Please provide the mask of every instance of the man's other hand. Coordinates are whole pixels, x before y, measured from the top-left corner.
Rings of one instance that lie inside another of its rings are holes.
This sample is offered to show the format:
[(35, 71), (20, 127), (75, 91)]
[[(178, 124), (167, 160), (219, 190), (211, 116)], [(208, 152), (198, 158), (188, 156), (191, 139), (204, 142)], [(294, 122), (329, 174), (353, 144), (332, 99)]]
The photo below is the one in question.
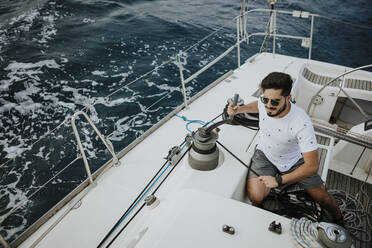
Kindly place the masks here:
[(266, 187), (271, 189), (272, 188), (278, 187), (278, 184), (275, 178), (276, 177), (270, 176), (261, 176), (257, 178), (260, 179), (258, 180), (264, 183)]
[(236, 110), (238, 110), (238, 106), (236, 106), (232, 107), (230, 103), (227, 110), (227, 112), (229, 116), (236, 115), (238, 111)]

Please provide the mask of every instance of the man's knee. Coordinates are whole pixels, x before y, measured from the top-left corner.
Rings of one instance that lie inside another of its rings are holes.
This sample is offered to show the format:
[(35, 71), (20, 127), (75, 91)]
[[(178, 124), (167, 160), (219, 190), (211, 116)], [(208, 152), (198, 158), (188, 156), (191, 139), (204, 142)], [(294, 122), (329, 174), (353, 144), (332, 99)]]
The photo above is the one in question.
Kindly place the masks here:
[(247, 182), (247, 191), (249, 199), (254, 203), (257, 204), (263, 203), (262, 202), (267, 194), (265, 185), (256, 178), (249, 178)]
[(255, 204), (260, 204), (262, 203), (264, 199), (264, 195), (249, 193), (248, 192), (248, 196), (252, 203)]

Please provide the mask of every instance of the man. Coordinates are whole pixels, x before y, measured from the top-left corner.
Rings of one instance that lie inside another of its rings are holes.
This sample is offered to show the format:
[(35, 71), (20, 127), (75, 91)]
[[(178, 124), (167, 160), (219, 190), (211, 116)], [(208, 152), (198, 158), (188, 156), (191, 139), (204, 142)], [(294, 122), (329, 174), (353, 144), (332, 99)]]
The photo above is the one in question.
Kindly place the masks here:
[(337, 224), (343, 225), (343, 216), (333, 197), (327, 193), (324, 183), (317, 173), (318, 169), (318, 147), (312, 123), (305, 111), (290, 103), (292, 84), (292, 79), (288, 74), (277, 72), (272, 72), (261, 81), (261, 88), (264, 95), (260, 97), (260, 101), (256, 101), (242, 106), (228, 107), (228, 114), (233, 115), (241, 113), (259, 113), (259, 124), (260, 130), (258, 134), (258, 143), (257, 148), (252, 158), (252, 169), (260, 175), (259, 177), (250, 172), (248, 176), (247, 186), (248, 196), (255, 205), (259, 205), (269, 193), (271, 188), (277, 187), (283, 184), (297, 182), (323, 207), (329, 211)]

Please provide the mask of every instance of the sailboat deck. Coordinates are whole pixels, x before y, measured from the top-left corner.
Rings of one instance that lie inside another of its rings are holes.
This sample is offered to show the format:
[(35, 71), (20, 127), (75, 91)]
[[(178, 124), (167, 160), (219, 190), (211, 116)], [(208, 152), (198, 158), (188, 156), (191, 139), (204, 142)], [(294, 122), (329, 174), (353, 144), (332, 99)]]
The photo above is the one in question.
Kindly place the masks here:
[[(69, 212), (39, 243), (37, 247), (55, 247), (62, 243), (70, 247), (96, 247), (115, 224), (164, 162), (163, 158), (169, 148), (183, 141), (187, 132), (185, 126), (185, 122), (177, 116), (173, 116), (134, 147), (121, 159), (121, 166), (114, 167), (103, 174), (97, 181), (97, 186), (91, 188), (84, 198), (80, 207)], [(137, 215), (112, 244), (110, 247), (122, 247), (133, 242), (133, 238), (147, 230), (146, 234), (136, 247), (151, 247), (143, 246), (147, 239), (150, 245), (159, 238), (158, 231), (167, 238), (169, 229), (175, 232), (178, 228), (190, 227), (192, 231), (200, 229), (195, 229), (198, 225), (187, 226), (189, 222), (168, 222), (165, 230), (164, 221), (169, 215), (173, 218), (172, 212), (168, 212), (167, 204), (177, 204), (177, 193), (186, 190), (194, 190), (212, 195), (211, 201), (219, 200), (225, 202), (230, 209), (231, 218), (236, 218), (235, 213), (241, 210), (249, 214), (252, 207), (244, 203), (244, 186), (247, 170), (240, 163), (227, 152), (221, 149), (221, 164), (213, 171), (203, 172), (194, 170), (187, 164), (187, 156), (172, 173), (156, 194), (162, 202), (153, 212), (145, 207), (141, 212), (139, 207), (135, 208), (125, 220), (118, 226), (117, 230), (124, 228), (131, 217)], [(280, 55), (262, 54), (253, 61), (248, 61), (225, 80), (210, 89), (201, 97), (192, 102), (189, 108), (181, 110), (178, 114), (186, 117), (190, 120), (210, 120), (219, 115), (224, 107), (227, 99), (237, 93), (247, 102), (257, 100), (251, 95), (257, 90), (259, 83), (265, 75), (273, 71), (280, 71), (288, 73), (294, 78), (298, 77), (300, 69), (308, 60)], [(224, 125), (219, 134), (219, 141), (223, 144), (245, 163), (248, 164), (252, 154), (245, 147), (254, 140), (255, 132), (239, 126)], [(348, 179), (350, 183), (341, 175), (333, 176), (335, 172), (329, 171), (327, 186), (333, 188), (339, 185), (348, 186), (352, 194), (359, 191), (354, 179)], [(65, 209), (61, 210), (40, 229), (24, 242), (20, 247), (29, 247), (42, 233), (45, 229), (49, 228)], [(268, 226), (264, 226), (254, 234), (260, 233), (259, 240), (268, 241), (278, 244), (278, 238), (286, 237), (289, 241), (289, 232), (279, 237), (266, 231)], [(266, 211), (260, 211), (260, 218), (279, 218), (287, 227), (289, 220)], [(176, 244), (192, 240), (197, 244), (200, 235), (196, 231), (194, 236), (185, 237)], [(241, 222), (247, 230), (254, 230), (259, 222)], [(163, 214), (157, 223), (147, 216), (159, 212)], [(241, 241), (233, 247), (245, 247), (250, 244)], [(320, 152), (320, 160), (325, 161), (325, 152)], [(194, 217), (204, 216), (195, 210)], [(325, 63), (312, 61), (322, 66)], [(194, 130), (200, 126), (189, 126)], [(194, 201), (186, 203), (195, 206)], [(370, 247), (362, 244), (356, 247)], [(223, 237), (224, 233), (219, 232), (219, 236)], [(225, 247), (222, 242), (219, 247)], [(369, 185), (368, 191), (372, 192)], [(115, 232), (110, 238), (115, 237)], [(218, 241), (213, 243), (218, 246)], [(210, 222), (202, 222), (206, 225)], [(86, 223), (90, 223), (88, 229)]]

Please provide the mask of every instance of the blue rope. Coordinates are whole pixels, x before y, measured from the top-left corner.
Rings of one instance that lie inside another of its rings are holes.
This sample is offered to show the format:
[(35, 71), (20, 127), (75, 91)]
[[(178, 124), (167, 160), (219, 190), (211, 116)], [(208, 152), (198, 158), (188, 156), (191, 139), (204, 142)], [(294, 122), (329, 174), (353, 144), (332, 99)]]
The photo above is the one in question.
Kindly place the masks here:
[[(111, 233), (115, 231), (116, 229), (124, 220), (132, 211), (138, 204), (149, 191), (156, 183), (159, 179), (170, 166), (171, 164), (171, 162), (169, 162), (162, 172), (160, 174), (146, 190), (138, 200), (137, 198), (137, 200), (129, 210), (116, 225), (112, 230)], [(185, 142), (182, 147), (181, 146), (180, 153), (186, 147), (187, 143)]]
[(211, 121), (206, 123), (204, 121), (200, 120), (191, 120), (187, 119), (187, 117), (176, 114), (175, 116), (179, 117), (180, 118), (184, 121), (187, 122), (186, 125), (186, 129), (189, 133), (193, 133), (192, 132), (189, 127), (190, 124), (197, 123), (203, 126), (206, 126), (214, 122)]

